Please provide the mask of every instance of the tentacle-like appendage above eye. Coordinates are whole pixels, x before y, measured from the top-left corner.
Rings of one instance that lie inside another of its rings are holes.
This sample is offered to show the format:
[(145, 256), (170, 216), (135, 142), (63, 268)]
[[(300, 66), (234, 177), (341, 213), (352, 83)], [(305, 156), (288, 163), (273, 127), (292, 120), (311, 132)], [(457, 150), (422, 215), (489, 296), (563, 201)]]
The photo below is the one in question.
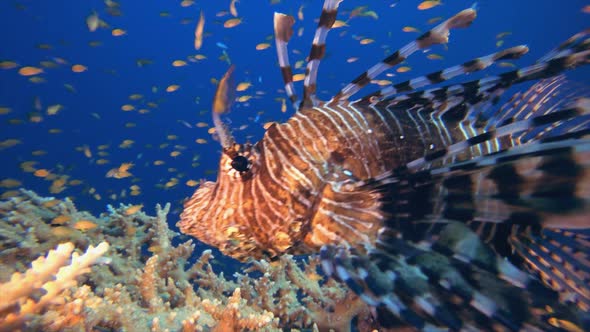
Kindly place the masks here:
[(246, 157), (240, 155), (236, 155), (232, 160), (231, 165), (236, 171), (241, 172), (245, 172), (249, 170), (250, 163)]

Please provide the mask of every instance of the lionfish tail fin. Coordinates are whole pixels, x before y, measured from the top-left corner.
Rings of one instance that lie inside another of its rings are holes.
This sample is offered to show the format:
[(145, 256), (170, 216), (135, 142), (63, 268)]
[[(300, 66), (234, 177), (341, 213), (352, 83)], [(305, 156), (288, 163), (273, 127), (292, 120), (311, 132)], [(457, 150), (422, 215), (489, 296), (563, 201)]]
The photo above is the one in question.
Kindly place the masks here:
[(334, 96), (330, 102), (345, 101), (368, 84), (380, 74), (385, 71), (399, 64), (418, 50), (429, 48), (433, 45), (447, 43), (451, 29), (458, 28), (463, 28), (469, 26), (476, 17), (476, 10), (473, 8), (468, 8), (458, 13), (432, 29), (392, 54), (360, 75), (347, 85)]

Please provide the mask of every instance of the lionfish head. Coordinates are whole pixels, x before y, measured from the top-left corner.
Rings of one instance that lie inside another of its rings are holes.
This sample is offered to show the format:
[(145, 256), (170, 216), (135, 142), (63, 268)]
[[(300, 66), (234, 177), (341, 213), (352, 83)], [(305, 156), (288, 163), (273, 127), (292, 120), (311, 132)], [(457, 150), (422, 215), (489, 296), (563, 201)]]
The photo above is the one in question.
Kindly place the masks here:
[(258, 156), (256, 146), (249, 144), (234, 144), (229, 147), (225, 147), (220, 158), (217, 181), (203, 181), (191, 197), (184, 204), (184, 209), (181, 215), (181, 219), (177, 225), (183, 233), (193, 236), (205, 243), (218, 248), (225, 254), (240, 260), (246, 260), (259, 245), (254, 240), (250, 230), (245, 225), (244, 215), (240, 215), (240, 206), (247, 206), (253, 204), (246, 189), (255, 176), (258, 168)]
[[(253, 230), (248, 227), (244, 209), (253, 205), (247, 187), (257, 173), (259, 156), (256, 145), (248, 144), (237, 144), (228, 129), (220, 118), (220, 114), (227, 112), (232, 99), (231, 92), (232, 88), (230, 83), (233, 70), (233, 65), (221, 80), (218, 86), (213, 106), (213, 120), (217, 134), (223, 150), (220, 158), (217, 182), (203, 181), (190, 199), (185, 202), (181, 218), (177, 225), (183, 233), (193, 236), (205, 243), (218, 248), (225, 254), (240, 260), (247, 260), (260, 245), (254, 240)], [(264, 256), (258, 253), (257, 257)]]

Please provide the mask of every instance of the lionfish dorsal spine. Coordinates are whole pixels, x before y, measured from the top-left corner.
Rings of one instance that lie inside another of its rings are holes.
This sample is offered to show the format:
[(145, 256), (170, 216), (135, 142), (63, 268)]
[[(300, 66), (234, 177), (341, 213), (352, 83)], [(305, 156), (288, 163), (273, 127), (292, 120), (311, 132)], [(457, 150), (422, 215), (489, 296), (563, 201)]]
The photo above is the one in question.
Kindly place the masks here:
[(474, 8), (469, 8), (462, 11), (423, 34), (413, 41), (398, 50), (360, 75), (342, 89), (332, 98), (331, 102), (336, 102), (340, 100), (346, 100), (356, 93), (368, 84), (380, 74), (385, 71), (401, 63), (416, 51), (430, 47), (436, 44), (447, 43), (450, 30), (456, 28), (461, 28), (469, 26), (476, 17), (476, 12)]
[[(383, 105), (401, 107), (411, 105), (446, 105), (445, 110), (441, 111), (438, 107), (433, 107), (441, 118), (446, 112), (455, 111), (452, 117), (459, 120), (478, 121), (482, 120), (478, 116), (481, 104), (493, 100), (504, 92), (510, 86), (532, 80), (553, 76), (563, 71), (575, 68), (590, 62), (590, 43), (578, 38), (574, 41), (568, 43), (569, 49), (563, 49), (552, 58), (543, 62), (538, 62), (532, 65), (498, 75), (490, 76), (480, 79), (457, 84), (416, 91), (410, 91), (400, 95), (384, 99), (378, 98), (375, 103), (382, 108)], [(360, 99), (368, 103), (374, 95), (369, 95)], [(480, 123), (480, 127), (489, 123), (489, 119), (484, 119), (485, 123)], [(457, 107), (461, 106), (460, 110), (454, 107), (448, 107), (452, 104)], [(578, 34), (581, 38), (583, 34)]]
[(325, 55), (326, 49), (326, 38), (336, 19), (338, 7), (342, 0), (326, 0), (324, 3), (310, 51), (304, 79), (304, 85), (303, 98), (300, 107), (308, 107), (317, 106), (318, 102), (316, 98), (317, 83), (317, 76), (319, 65)]
[(288, 53), (288, 43), (293, 34), (293, 29), (292, 27), (295, 21), (293, 17), (285, 14), (275, 12), (274, 17), (274, 23), (275, 43), (277, 50), (277, 56), (287, 96), (293, 106), (296, 111), (300, 103), (294, 88), (292, 69), (290, 65)]
[(375, 92), (361, 98), (361, 101), (370, 102), (374, 100), (379, 101), (397, 94), (407, 93), (419, 89), (424, 88), (430, 85), (439, 84), (462, 75), (468, 74), (483, 70), (487, 68), (498, 61), (518, 59), (529, 51), (528, 47), (524, 45), (520, 45), (467, 61), (460, 65), (456, 65), (448, 68), (430, 73), (413, 79), (390, 85), (386, 85)]

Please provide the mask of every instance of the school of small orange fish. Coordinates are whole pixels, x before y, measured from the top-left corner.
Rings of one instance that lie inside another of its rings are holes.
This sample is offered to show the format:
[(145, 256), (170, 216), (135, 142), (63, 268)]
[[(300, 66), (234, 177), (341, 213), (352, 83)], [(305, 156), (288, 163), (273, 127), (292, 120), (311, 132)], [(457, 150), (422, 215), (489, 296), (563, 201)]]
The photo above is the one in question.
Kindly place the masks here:
[[(23, 136), (7, 136), (4, 130), (0, 131), (0, 156), (4, 168), (20, 168), (18, 172), (0, 174), (1, 199), (17, 195), (17, 188), (40, 184), (47, 191), (39, 193), (89, 199), (109, 203), (121, 201), (135, 203), (126, 213), (133, 214), (141, 209), (145, 189), (149, 187), (165, 191), (183, 186), (192, 188), (200, 184), (200, 178), (216, 173), (216, 169), (205, 169), (201, 164), (202, 155), (218, 149), (216, 145), (207, 149), (197, 146), (210, 143), (217, 139), (210, 115), (210, 103), (220, 71), (204, 77), (205, 68), (225, 63), (229, 64), (243, 52), (259, 53), (263, 63), (275, 63), (271, 17), (264, 23), (240, 15), (240, 6), (250, 5), (236, 0), (216, 1), (217, 11), (204, 11), (194, 0), (172, 1), (173, 10), (140, 13), (145, 25), (150, 25), (150, 20), (166, 20), (162, 26), (181, 25), (185, 35), (166, 36), (167, 32), (138, 28), (139, 24), (126, 26), (124, 18), (139, 14), (126, 11), (127, 4), (123, 1), (105, 0), (82, 17), (74, 17), (64, 26), (84, 35), (85, 41), (56, 38), (40, 33), (38, 40), (30, 40), (31, 47), (46, 53), (34, 61), (0, 57), (0, 76), (3, 88), (8, 88), (7, 82), (18, 81), (17, 87), (30, 87), (30, 98), (23, 103), (33, 106), (26, 108), (0, 100), (0, 120), (3, 126), (22, 128)], [(373, 10), (369, 4), (344, 10), (334, 24), (335, 34), (328, 44), (338, 43), (338, 39), (352, 39), (359, 45), (360, 54), (347, 54), (341, 59), (344, 65), (358, 66), (360, 72), (366, 65), (358, 65), (363, 59), (374, 60), (377, 52), (385, 54), (409, 34), (419, 34), (444, 18), (437, 11), (446, 4), (439, 0), (414, 2), (415, 12), (427, 16), (419, 27), (405, 26), (388, 32), (388, 40), (379, 40), (377, 36), (356, 34), (350, 27), (357, 20), (379, 20), (383, 13)], [(267, 84), (266, 80), (280, 81), (280, 74), (276, 66), (238, 68), (234, 111), (247, 112), (248, 123), (233, 124), (235, 132), (257, 127), (260, 132), (287, 112), (287, 104), (280, 84)], [(96, 91), (97, 87), (84, 79), (84, 75), (107, 74), (113, 82), (119, 77), (150, 68), (166, 72), (167, 81), (139, 82), (137, 86), (103, 87), (117, 90), (128, 97), (114, 100), (119, 106), (113, 110), (81, 109), (70, 104), (70, 100), (83, 93), (100, 98), (108, 98), (109, 94)], [(315, 29), (317, 13), (307, 13), (303, 3), (292, 14), (299, 20), (297, 34), (302, 42), (290, 52), (295, 56), (293, 81), (298, 82), (304, 79), (306, 48)], [(186, 45), (186, 54), (167, 54), (168, 60), (152, 57), (149, 52), (161, 51), (158, 45), (141, 46), (135, 51), (134, 35), (147, 33), (160, 34)], [(99, 68), (84, 57), (105, 47), (114, 52), (134, 52), (135, 62), (126, 68), (110, 67), (108, 63)], [(99, 126), (105, 115), (117, 114), (121, 122), (112, 124), (112, 131), (94, 133), (97, 139), (92, 141), (65, 138), (70, 144), (51, 145), (55, 136), (92, 132), (94, 125)], [(52, 18), (29, 14), (32, 4), (4, 3), (1, 8), (24, 16), (23, 27), (33, 21), (51, 22)], [(248, 25), (259, 27), (260, 33), (247, 39), (253, 41), (250, 49), (233, 50), (234, 39), (247, 37), (240, 34), (240, 29)], [(150, 114), (164, 114), (174, 124), (147, 136), (140, 128), (154, 128)], [(81, 128), (62, 128), (73, 113), (83, 113), (88, 119)], [(511, 41), (511, 31), (499, 31), (491, 43), (499, 47)], [(447, 48), (438, 48), (425, 54), (427, 61), (441, 61)], [(390, 77), (413, 71), (414, 66), (404, 62)], [(174, 107), (176, 99), (191, 99), (188, 109), (180, 111)], [(47, 137), (44, 145), (27, 139), (27, 131), (34, 131), (37, 137)], [(61, 89), (61, 99), (51, 99), (43, 88)], [(90, 221), (80, 221), (75, 227), (81, 230), (93, 229)], [(54, 72), (71, 72), (67, 80), (54, 79)], [(390, 79), (374, 80), (375, 85), (383, 86), (391, 84)], [(193, 189), (185, 188), (178, 196), (179, 203)], [(147, 172), (155, 176), (148, 180), (136, 175)], [(344, 82), (348, 77), (334, 77), (327, 75), (329, 79)], [(265, 1), (269, 7), (280, 4), (280, 0)], [(590, 15), (590, 5), (585, 5), (579, 10)], [(80, 163), (72, 166), (68, 161), (79, 156)], [(513, 67), (511, 62), (499, 62), (500, 67)], [(171, 200), (166, 195), (155, 200), (161, 202)], [(53, 222), (59, 225), (68, 220), (58, 218)], [(22, 27), (11, 27), (16, 35)], [(394, 10), (398, 2), (392, 1), (390, 6)], [(186, 83), (199, 81), (201, 86)], [(372, 46), (371, 52), (360, 53)], [(26, 146), (26, 155), (21, 149)]]

